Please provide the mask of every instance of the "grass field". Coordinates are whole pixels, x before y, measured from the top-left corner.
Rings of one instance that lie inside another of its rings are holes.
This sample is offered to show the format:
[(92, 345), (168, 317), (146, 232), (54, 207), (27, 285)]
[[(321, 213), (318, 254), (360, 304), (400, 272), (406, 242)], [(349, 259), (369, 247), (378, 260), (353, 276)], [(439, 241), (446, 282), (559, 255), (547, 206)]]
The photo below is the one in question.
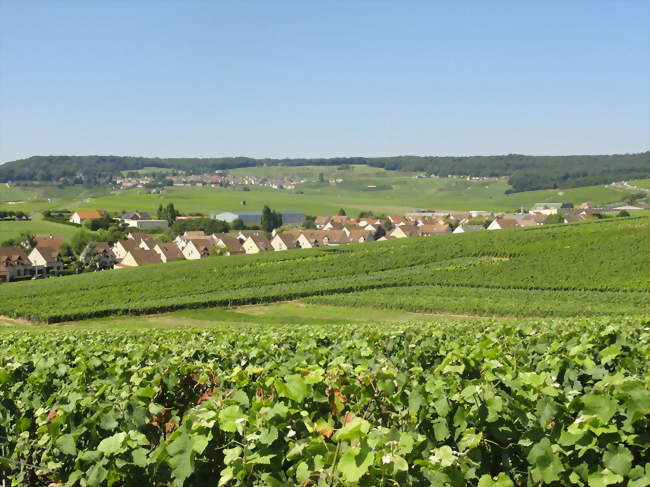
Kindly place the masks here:
[(76, 227), (46, 221), (39, 219), (35, 219), (30, 221), (0, 221), (0, 242), (16, 237), (22, 232), (28, 232), (33, 234), (54, 235), (69, 239), (79, 229)]
[(62, 188), (54, 186), (11, 186), (4, 183), (0, 185), (0, 210), (11, 210), (15, 211), (19, 210), (29, 214), (36, 212), (41, 212), (47, 209), (53, 209), (78, 206), (76, 205), (86, 199), (109, 194), (110, 192), (108, 188), (98, 187), (70, 186)]
[(643, 180), (638, 180), (630, 181), (630, 184), (638, 187), (650, 189), (650, 179), (641, 179)]
[[(74, 206), (83, 209), (104, 209), (110, 211), (155, 211), (159, 205), (173, 202), (181, 212), (205, 214), (239, 210), (259, 210), (266, 204), (275, 209), (301, 211), (311, 215), (332, 215), (341, 207), (353, 215), (362, 210), (401, 214), (415, 208), (459, 210), (478, 209), (501, 211), (511, 211), (519, 207), (528, 208), (536, 202), (578, 202), (591, 201), (597, 204), (619, 201), (625, 192), (606, 186), (597, 186), (559, 190), (544, 190), (506, 195), (505, 191), (509, 188), (505, 180), (473, 181), (458, 179), (414, 179), (411, 173), (360, 166), (352, 166), (347, 170), (317, 166), (287, 167), (279, 166), (238, 169), (230, 171), (234, 175), (278, 176), (305, 179), (306, 183), (297, 185), (295, 191), (275, 190), (252, 185), (247, 192), (241, 188), (173, 187), (164, 195), (150, 194), (143, 188), (130, 189), (111, 195), (106, 188), (89, 189), (75, 186), (62, 189), (52, 187), (24, 188), (0, 186), (0, 209), (22, 210), (29, 213), (51, 208)], [(317, 182), (321, 172), (325, 180), (342, 179), (341, 183), (333, 184)], [(246, 207), (240, 204), (246, 200)]]
[[(133, 210), (153, 211), (161, 204), (172, 202), (182, 213), (200, 212), (205, 214), (239, 210), (259, 210), (266, 204), (275, 209), (301, 211), (311, 215), (332, 215), (342, 208), (353, 215), (362, 210), (401, 214), (415, 208), (427, 208), (456, 210), (479, 209), (501, 211), (510, 211), (521, 207), (528, 208), (537, 202), (568, 202), (577, 203), (592, 201), (597, 204), (621, 200), (624, 192), (605, 186), (586, 187), (563, 190), (547, 190), (505, 195), (508, 186), (506, 180), (472, 181), (457, 179), (415, 179), (409, 174), (360, 166), (344, 171), (329, 168), (303, 167), (256, 168), (233, 170), (232, 174), (245, 174), (286, 176), (305, 178), (308, 182), (298, 185), (295, 191), (276, 190), (255, 186), (249, 187), (250, 191), (242, 191), (242, 187), (224, 188), (190, 187), (173, 187), (165, 195), (153, 195), (142, 189), (123, 190), (120, 194), (101, 197), (80, 205), (81, 209), (104, 209), (110, 211)], [(340, 184), (321, 183), (317, 181), (319, 172), (324, 172), (324, 178), (343, 178)], [(241, 205), (242, 200), (246, 202), (246, 206)]]

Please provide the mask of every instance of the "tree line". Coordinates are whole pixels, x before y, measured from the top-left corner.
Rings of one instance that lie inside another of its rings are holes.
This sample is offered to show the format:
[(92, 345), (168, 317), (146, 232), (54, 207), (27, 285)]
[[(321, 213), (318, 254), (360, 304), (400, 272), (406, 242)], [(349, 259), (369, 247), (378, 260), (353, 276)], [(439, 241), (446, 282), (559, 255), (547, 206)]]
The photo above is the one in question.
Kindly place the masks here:
[(138, 170), (147, 167), (173, 168), (195, 174), (217, 170), (262, 166), (340, 166), (363, 165), (390, 170), (414, 171), (441, 176), (508, 177), (513, 192), (552, 188), (565, 188), (607, 183), (620, 180), (650, 177), (650, 150), (642, 153), (611, 155), (534, 156), (516, 154), (488, 156), (446, 157), (429, 156), (361, 157), (275, 159), (271, 158), (257, 159), (242, 157), (202, 158), (162, 158), (103, 156), (36, 156), (0, 165), (0, 182), (15, 181), (52, 181), (57, 183), (82, 180), (86, 184), (104, 184), (128, 170)]

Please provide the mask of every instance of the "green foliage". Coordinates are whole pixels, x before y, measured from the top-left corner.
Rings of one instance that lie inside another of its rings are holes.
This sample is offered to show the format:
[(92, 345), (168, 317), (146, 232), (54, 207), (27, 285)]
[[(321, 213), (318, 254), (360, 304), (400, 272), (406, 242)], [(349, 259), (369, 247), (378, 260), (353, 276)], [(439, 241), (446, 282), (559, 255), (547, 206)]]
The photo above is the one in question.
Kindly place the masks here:
[(337, 214), (339, 216), (346, 216), (346, 212), (345, 209), (341, 208), (340, 208)]
[(518, 485), (643, 485), (648, 473), (649, 385), (650, 321), (646, 318), (631, 319), (451, 322), (433, 320), (429, 323), (377, 325), (269, 326), (252, 331), (238, 325), (210, 330), (184, 328), (142, 331), (57, 329), (42, 333), (29, 330), (0, 330), (0, 431), (9, 460), (2, 466), (14, 485), (125, 485), (363, 485), (367, 486), (464, 485), (511, 487)]
[(72, 250), (76, 255), (80, 255), (88, 243), (96, 240), (95, 235), (87, 230), (82, 229), (74, 233), (71, 238), (69, 243)]
[(160, 204), (157, 211), (157, 219), (164, 220), (168, 221), (169, 225), (173, 225), (179, 215), (173, 204), (174, 203), (169, 202), (165, 208), (162, 204)]
[(18, 236), (14, 238), (8, 239), (0, 243), (0, 246), (18, 246), (23, 248), (27, 252), (31, 251), (36, 246), (37, 242), (35, 236), (30, 232), (26, 231), (22, 231)]
[(197, 218), (199, 219), (185, 220), (176, 220), (166, 232), (165, 232), (170, 239), (174, 238), (178, 235), (180, 235), (187, 231), (204, 231), (207, 235), (215, 233), (227, 233), (230, 228), (228, 223), (222, 221), (209, 218)]
[(562, 215), (563, 214), (557, 213), (549, 215), (548, 214), (547, 220), (546, 218), (545, 224), (555, 224), (564, 223), (564, 219)]
[(265, 205), (262, 211), (260, 227), (263, 230), (268, 233), (272, 232), (273, 230), (282, 226), (282, 216), (279, 212), (271, 210), (269, 206)]
[(242, 230), (246, 228), (246, 227), (242, 219), (241, 218), (237, 218), (231, 222), (231, 228), (234, 230)]

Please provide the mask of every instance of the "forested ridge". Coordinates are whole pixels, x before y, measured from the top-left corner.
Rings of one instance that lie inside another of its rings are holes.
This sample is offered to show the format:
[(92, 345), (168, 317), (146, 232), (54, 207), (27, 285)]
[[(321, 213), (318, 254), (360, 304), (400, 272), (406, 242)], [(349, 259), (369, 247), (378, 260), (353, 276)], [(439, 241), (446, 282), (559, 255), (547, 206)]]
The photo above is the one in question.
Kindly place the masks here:
[(15, 181), (56, 181), (79, 178), (88, 183), (103, 183), (118, 175), (121, 171), (142, 169), (146, 167), (162, 167), (179, 169), (193, 173), (268, 165), (302, 166), (307, 165), (331, 166), (349, 164), (361, 164), (390, 170), (418, 171), (442, 176), (453, 175), (465, 175), (481, 177), (508, 177), (513, 191), (525, 191), (550, 188), (566, 188), (609, 183), (613, 181), (646, 177), (650, 176), (650, 150), (642, 153), (613, 155), (532, 156), (515, 154), (491, 156), (443, 157), (431, 156), (402, 156), (373, 158), (359, 157), (274, 159), (270, 158), (257, 159), (245, 157), (197, 158), (162, 158), (119, 156), (34, 156), (0, 165), (0, 182)]

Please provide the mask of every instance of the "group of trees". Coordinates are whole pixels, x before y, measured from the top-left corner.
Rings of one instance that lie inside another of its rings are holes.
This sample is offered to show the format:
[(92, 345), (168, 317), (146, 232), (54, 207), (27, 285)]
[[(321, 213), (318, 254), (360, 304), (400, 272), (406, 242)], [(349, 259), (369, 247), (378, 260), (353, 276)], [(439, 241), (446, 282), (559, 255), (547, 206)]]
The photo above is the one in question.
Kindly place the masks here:
[(281, 213), (277, 211), (271, 210), (269, 206), (265, 205), (263, 208), (261, 218), (260, 228), (266, 232), (272, 232), (273, 230), (281, 227), (283, 222)]
[(26, 214), (22, 211), (0, 211), (0, 220), (24, 220), (29, 218), (27, 214)]
[(161, 203), (157, 210), (157, 219), (162, 220), (167, 220), (170, 226), (172, 225), (180, 214), (175, 208), (171, 201), (165, 208)]
[[(508, 177), (513, 192), (552, 188), (564, 188), (607, 183), (619, 180), (642, 178), (650, 175), (650, 152), (631, 154), (570, 156), (532, 156), (516, 154), (493, 156), (445, 157), (421, 156), (325, 158), (307, 159), (257, 159), (242, 157), (218, 158), (157, 158), (102, 156), (35, 156), (25, 159), (6, 163), (0, 167), (0, 181), (78, 181), (80, 177), (85, 184), (106, 182), (128, 170), (138, 170), (147, 167), (172, 168), (194, 173), (259, 166), (302, 166), (307, 165), (348, 167), (361, 164), (384, 169), (423, 172), (442, 176), (453, 175), (463, 175), (483, 177)], [(318, 180), (326, 181), (322, 172)]]

